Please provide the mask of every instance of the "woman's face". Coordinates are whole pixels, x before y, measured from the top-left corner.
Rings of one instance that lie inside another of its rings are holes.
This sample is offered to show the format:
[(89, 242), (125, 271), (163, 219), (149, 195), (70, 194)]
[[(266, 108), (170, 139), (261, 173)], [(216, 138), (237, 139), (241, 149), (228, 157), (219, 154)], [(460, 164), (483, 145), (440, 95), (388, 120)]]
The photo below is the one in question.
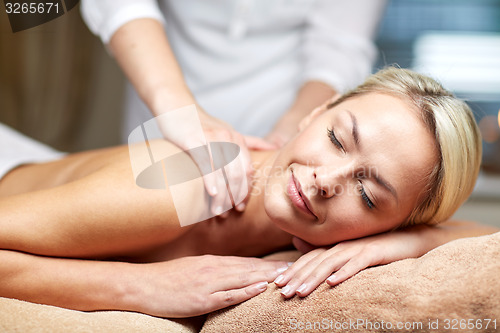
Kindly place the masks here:
[(418, 117), (416, 112), (400, 99), (380, 93), (371, 93), (347, 100), (329, 110), (310, 117), (308, 125), (285, 146), (281, 149), (273, 165), (266, 183), (265, 208), (268, 215), (282, 229), (315, 245), (325, 245), (387, 231), (399, 225), (406, 219), (417, 204), (426, 185), (426, 179), (438, 159), (435, 139)]

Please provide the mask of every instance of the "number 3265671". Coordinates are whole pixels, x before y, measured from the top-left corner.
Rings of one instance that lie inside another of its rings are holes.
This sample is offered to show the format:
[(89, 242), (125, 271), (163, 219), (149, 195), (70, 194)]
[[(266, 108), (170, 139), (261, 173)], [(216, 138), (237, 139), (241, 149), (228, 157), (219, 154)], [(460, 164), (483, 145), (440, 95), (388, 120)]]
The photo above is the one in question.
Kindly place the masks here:
[(5, 3), (6, 9), (6, 14), (44, 14), (44, 13), (48, 14), (55, 11), (57, 13), (59, 13), (59, 3), (55, 3), (49, 2), (41, 3), (37, 2), (13, 3), (8, 2)]

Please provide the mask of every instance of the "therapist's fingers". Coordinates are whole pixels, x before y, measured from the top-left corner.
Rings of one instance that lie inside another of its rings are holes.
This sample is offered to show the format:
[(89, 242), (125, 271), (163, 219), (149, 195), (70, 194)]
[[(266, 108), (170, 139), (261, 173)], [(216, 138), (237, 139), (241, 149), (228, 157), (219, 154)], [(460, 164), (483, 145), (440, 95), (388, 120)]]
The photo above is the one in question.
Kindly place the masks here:
[[(182, 147), (185, 151), (188, 151), (191, 157), (198, 167), (203, 178), (206, 190), (210, 196), (214, 196), (219, 193), (221, 189), (214, 174), (212, 172), (212, 161), (211, 156), (208, 149), (190, 149), (186, 148), (193, 145), (186, 144), (186, 147)], [(178, 144), (182, 146), (182, 143)]]
[[(219, 216), (228, 210), (232, 208), (232, 204), (227, 188), (226, 180), (222, 171), (223, 170), (219, 168), (215, 165), (224, 165), (226, 161), (218, 161), (214, 161), (215, 170), (216, 171), (206, 176), (214, 177), (216, 181), (217, 187), (217, 193), (212, 196), (210, 206), (211, 212), (215, 215)], [(215, 159), (224, 159), (224, 145), (212, 145), (211, 152), (213, 158), (215, 155)], [(220, 216), (224, 218), (228, 215), (227, 214)]]
[[(236, 210), (242, 212), (246, 208), (246, 204), (249, 199), (249, 194), (251, 190), (252, 179), (254, 171), (250, 154), (245, 137), (237, 132), (236, 142), (240, 148), (240, 153), (237, 157), (237, 160), (232, 163), (228, 169), (228, 180), (233, 181), (231, 184), (231, 188)], [(256, 143), (259, 140), (255, 140)]]
[(293, 135), (292, 133), (288, 134), (283, 133), (279, 132), (273, 132), (266, 136), (266, 141), (267, 140), (276, 146), (277, 148), (282, 147), (288, 142)]
[(278, 148), (276, 145), (266, 140), (259, 137), (251, 136), (247, 135), (243, 137), (246, 145), (248, 149), (255, 150), (274, 150)]
[[(207, 142), (230, 142), (236, 144), (241, 148), (234, 162), (234, 149), (228, 145), (221, 144), (209, 146), (222, 151), (212, 152), (211, 156), (223, 161), (214, 161), (217, 166), (216, 169), (224, 166), (223, 170), (237, 210), (243, 211), (246, 205), (247, 200), (253, 173), (253, 169), (251, 163), (250, 153), (244, 136), (236, 131), (228, 124), (201, 111), (200, 118), (205, 136)], [(212, 195), (211, 209), (214, 214), (218, 215), (222, 208), (231, 207), (231, 202), (226, 206), (228, 193), (223, 177), (215, 176), (216, 180), (217, 194)], [(269, 144), (265, 143), (262, 139), (254, 138), (250, 138), (250, 143), (263, 149), (270, 148)], [(208, 177), (209, 183), (214, 178)], [(220, 174), (218, 171), (214, 173)]]
[[(218, 130), (212, 129), (206, 132), (206, 137), (208, 142), (218, 142), (223, 144), (218, 144), (210, 145), (211, 149), (211, 155), (214, 160), (215, 176), (216, 180), (217, 192), (212, 198), (210, 208), (213, 214), (218, 215), (232, 207), (232, 203), (228, 190), (230, 191), (237, 210), (241, 211), (245, 208), (245, 204), (248, 193), (253, 170), (251, 164), (250, 154), (247, 147), (243, 136), (228, 126), (226, 127), (218, 128)], [(234, 146), (224, 144), (224, 142), (230, 142), (240, 146), (239, 153), (235, 156)], [(227, 217), (227, 213), (220, 217)]]

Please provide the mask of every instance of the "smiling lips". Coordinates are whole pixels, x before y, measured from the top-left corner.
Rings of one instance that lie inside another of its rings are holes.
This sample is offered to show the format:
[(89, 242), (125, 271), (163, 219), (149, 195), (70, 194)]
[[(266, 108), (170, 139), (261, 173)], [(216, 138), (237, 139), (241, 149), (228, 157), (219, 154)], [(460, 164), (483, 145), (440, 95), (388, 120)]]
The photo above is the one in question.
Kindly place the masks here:
[(292, 172), (289, 180), (287, 188), (287, 193), (290, 199), (294, 206), (308, 215), (318, 218), (316, 216), (310, 208), (311, 206), (309, 201), (307, 197), (302, 193), (300, 183), (294, 176)]

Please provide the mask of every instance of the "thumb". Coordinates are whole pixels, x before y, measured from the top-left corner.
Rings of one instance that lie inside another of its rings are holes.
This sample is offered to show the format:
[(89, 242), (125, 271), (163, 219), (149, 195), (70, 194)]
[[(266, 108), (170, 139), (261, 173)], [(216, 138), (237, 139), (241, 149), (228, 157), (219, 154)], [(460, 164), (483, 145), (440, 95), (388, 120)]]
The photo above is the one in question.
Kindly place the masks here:
[(258, 150), (273, 150), (278, 148), (277, 146), (261, 138), (253, 136), (244, 136), (244, 140), (246, 144), (249, 149)]

